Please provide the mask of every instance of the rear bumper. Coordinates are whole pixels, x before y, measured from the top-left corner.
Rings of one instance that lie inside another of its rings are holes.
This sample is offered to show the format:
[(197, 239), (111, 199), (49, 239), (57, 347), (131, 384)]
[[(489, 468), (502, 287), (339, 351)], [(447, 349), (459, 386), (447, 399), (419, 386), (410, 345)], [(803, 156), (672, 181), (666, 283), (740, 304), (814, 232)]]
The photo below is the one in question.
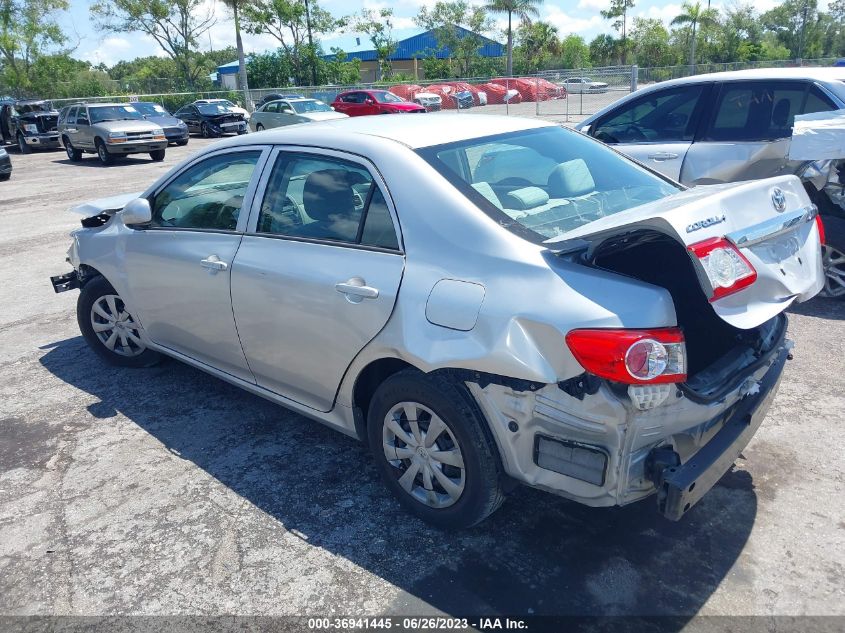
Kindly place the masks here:
[(678, 520), (707, 493), (729, 469), (761, 424), (777, 391), (788, 355), (787, 349), (781, 349), (776, 359), (759, 383), (759, 393), (746, 397), (738, 403), (720, 431), (683, 465), (667, 467), (657, 474), (658, 509), (667, 519)]

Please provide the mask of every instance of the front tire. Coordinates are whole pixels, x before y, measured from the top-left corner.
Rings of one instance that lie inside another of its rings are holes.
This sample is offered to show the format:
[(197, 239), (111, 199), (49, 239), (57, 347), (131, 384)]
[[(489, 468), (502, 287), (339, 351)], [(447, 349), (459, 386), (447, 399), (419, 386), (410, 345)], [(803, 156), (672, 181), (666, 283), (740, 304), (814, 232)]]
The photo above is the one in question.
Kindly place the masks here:
[(86, 283), (80, 293), (77, 303), (77, 319), (80, 330), (87, 343), (98, 356), (110, 364), (128, 367), (149, 367), (161, 361), (161, 354), (147, 348), (140, 335), (141, 327), (127, 309), (119, 295), (104, 277), (98, 276)]
[(176, 145), (179, 146), (184, 146), (188, 144), (188, 140), (186, 138), (185, 140), (181, 140), (176, 142)]
[(164, 160), (166, 153), (165, 149), (155, 150), (150, 152), (150, 156), (153, 161), (159, 162)]
[(96, 143), (97, 154), (99, 159), (102, 164), (107, 166), (113, 164), (114, 158), (109, 152), (106, 146), (102, 141), (98, 139)]
[(201, 136), (204, 138), (211, 138), (212, 135), (210, 130), (208, 126), (204, 121), (201, 125)]
[(845, 299), (845, 220), (836, 216), (822, 215), (826, 243), (822, 246), (822, 259), (825, 278), (825, 284), (819, 296), (830, 298)]
[(370, 403), (367, 429), (369, 445), (383, 480), (407, 510), (429, 523), (442, 528), (457, 529), (469, 527), (482, 521), (499, 507), (503, 500), (498, 454), (483, 417), (465, 386), (436, 374), (425, 374), (412, 370), (405, 370), (390, 377), (377, 389)]
[(17, 141), (19, 150), (21, 154), (28, 154), (32, 152), (32, 150), (26, 142), (24, 137), (22, 133), (18, 132), (17, 137)]

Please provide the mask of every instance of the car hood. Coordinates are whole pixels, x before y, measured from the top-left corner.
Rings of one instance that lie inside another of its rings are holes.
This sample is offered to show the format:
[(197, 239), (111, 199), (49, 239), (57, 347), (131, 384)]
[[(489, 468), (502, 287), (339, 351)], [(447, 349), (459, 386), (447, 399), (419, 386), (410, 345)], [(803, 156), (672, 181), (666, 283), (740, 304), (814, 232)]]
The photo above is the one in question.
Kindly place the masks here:
[(338, 112), (332, 111), (327, 112), (318, 112), (304, 113), (299, 116), (303, 117), (312, 121), (320, 121), (345, 118), (348, 118), (348, 115)]
[(147, 121), (154, 123), (162, 127), (178, 127), (183, 122), (178, 118), (171, 115), (161, 115), (159, 116), (149, 116), (145, 117)]
[(50, 117), (57, 118), (60, 112), (54, 110), (52, 111), (29, 112), (19, 115), (18, 118), (20, 120), (30, 120), (34, 121), (38, 119), (46, 117)]
[(67, 211), (82, 216), (85, 218), (92, 217), (105, 213), (113, 213), (119, 211), (129, 202), (141, 196), (144, 192), (131, 192), (88, 201), (71, 207)]
[(111, 132), (146, 132), (161, 129), (160, 125), (147, 120), (128, 120), (107, 121), (92, 124), (97, 128)]
[[(551, 249), (564, 251), (596, 246), (609, 239), (646, 230), (659, 232), (678, 241), (687, 249), (692, 245), (712, 239), (724, 238), (736, 246), (757, 272), (756, 281), (743, 290), (711, 302), (714, 310), (723, 320), (740, 329), (753, 328), (772, 318), (794, 302), (810, 299), (822, 288), (823, 280), (819, 237), (814, 221), (816, 213), (799, 179), (791, 175), (762, 180), (696, 187), (659, 200), (601, 218), (545, 242)], [(692, 254), (702, 289), (709, 297), (712, 290), (703, 267)], [(774, 207), (776, 193), (782, 202), (782, 208)]]

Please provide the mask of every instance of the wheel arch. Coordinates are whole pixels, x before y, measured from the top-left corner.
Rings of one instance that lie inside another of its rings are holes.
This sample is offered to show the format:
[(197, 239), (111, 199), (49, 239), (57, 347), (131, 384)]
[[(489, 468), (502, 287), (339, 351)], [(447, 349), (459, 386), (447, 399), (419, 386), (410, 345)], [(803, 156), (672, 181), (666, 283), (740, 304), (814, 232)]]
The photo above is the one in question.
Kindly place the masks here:
[(356, 376), (352, 389), (352, 403), (354, 414), (355, 431), (360, 440), (366, 443), (367, 439), (367, 416), (370, 403), (375, 392), (386, 379), (399, 372), (408, 369), (414, 369), (423, 373), (419, 368), (401, 359), (393, 357), (383, 357), (370, 361)]

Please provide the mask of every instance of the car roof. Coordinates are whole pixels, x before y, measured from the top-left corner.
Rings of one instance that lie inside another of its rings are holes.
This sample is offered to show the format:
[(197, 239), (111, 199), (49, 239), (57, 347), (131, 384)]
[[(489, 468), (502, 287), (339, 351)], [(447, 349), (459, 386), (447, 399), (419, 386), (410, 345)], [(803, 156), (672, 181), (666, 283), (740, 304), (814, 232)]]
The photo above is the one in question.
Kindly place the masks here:
[(697, 75), (660, 82), (660, 86), (716, 81), (737, 81), (753, 79), (814, 79), (824, 81), (830, 81), (845, 80), (845, 67), (793, 67), (789, 68), (763, 68), (711, 73)]
[[(413, 149), (433, 146), (499, 134), (556, 126), (555, 123), (540, 120), (509, 116), (474, 114), (443, 113), (432, 115), (399, 115), (391, 117), (370, 116), (346, 118), (310, 123), (306, 126), (295, 125), (272, 129), (261, 133), (266, 142), (277, 144), (300, 144), (306, 146), (336, 147), (341, 148), (354, 146), (356, 137), (367, 136), (391, 140)], [(215, 146), (232, 146), (256, 143), (254, 135), (228, 138)]]

